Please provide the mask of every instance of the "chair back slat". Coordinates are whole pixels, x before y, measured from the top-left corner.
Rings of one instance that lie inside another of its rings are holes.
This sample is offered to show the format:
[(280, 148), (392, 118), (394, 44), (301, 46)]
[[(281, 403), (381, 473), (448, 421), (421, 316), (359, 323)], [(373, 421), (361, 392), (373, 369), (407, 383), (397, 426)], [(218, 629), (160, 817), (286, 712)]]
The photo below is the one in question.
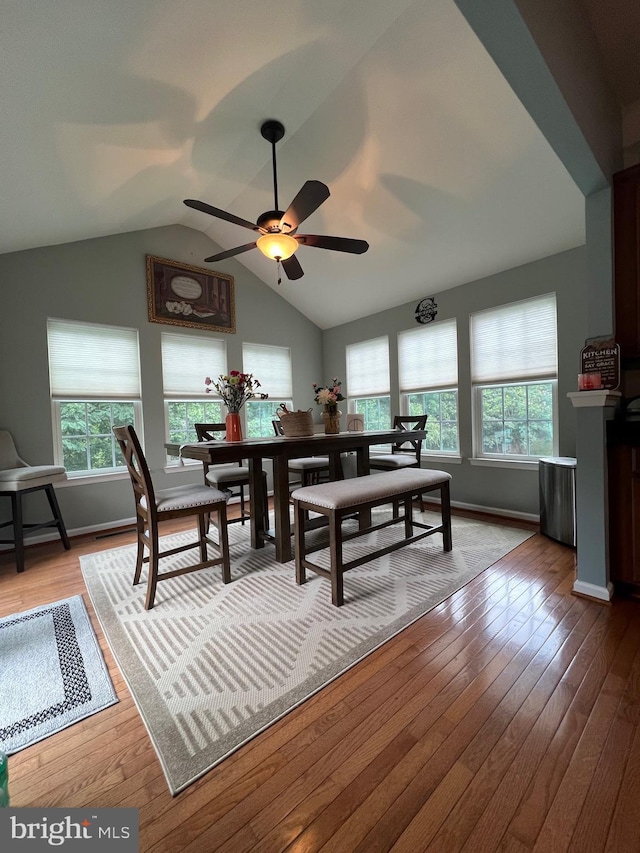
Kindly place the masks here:
[[(393, 428), (401, 432), (407, 430), (425, 430), (428, 417), (427, 413), (419, 416), (394, 416)], [(422, 439), (412, 439), (408, 438), (394, 443), (392, 449), (392, 453), (411, 453), (415, 454), (418, 465), (420, 467), (421, 455)], [(408, 445), (412, 446), (409, 449)]]
[[(114, 427), (113, 431), (122, 453), (130, 476), (134, 492), (137, 512), (146, 517), (149, 511), (154, 511), (156, 503), (154, 487), (148, 466), (137, 435), (132, 425)], [(145, 505), (141, 504), (143, 496), (145, 500)]]

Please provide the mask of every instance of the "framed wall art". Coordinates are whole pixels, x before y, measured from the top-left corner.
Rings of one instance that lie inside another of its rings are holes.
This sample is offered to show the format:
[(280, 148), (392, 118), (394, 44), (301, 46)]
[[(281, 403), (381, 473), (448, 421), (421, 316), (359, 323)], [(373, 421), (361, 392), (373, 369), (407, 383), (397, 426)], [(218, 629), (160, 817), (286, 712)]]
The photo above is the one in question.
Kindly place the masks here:
[(234, 277), (159, 257), (146, 255), (148, 316), (150, 322), (189, 327), (233, 334), (235, 329)]

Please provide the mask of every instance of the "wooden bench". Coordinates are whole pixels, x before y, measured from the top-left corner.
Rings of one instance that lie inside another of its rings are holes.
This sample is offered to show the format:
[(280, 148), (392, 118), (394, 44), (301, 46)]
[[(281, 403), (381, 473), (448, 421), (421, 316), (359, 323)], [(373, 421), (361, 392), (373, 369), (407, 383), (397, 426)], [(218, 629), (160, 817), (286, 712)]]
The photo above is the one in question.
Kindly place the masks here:
[[(451, 551), (452, 545), (449, 483), (452, 477), (447, 472), (413, 468), (406, 468), (379, 474), (303, 487), (295, 490), (291, 495), (294, 505), (296, 584), (305, 584), (307, 568), (331, 580), (333, 605), (340, 606), (344, 603), (343, 584), (344, 572), (433, 534), (443, 533), (444, 551)], [(343, 542), (401, 522), (405, 524), (404, 539), (348, 562), (343, 562)], [(305, 515), (310, 511), (327, 516), (329, 532), (330, 570), (308, 560), (306, 555), (327, 545), (308, 550), (305, 540)], [(390, 503), (394, 505), (393, 517), (380, 523), (364, 527), (353, 533), (343, 534), (342, 523), (345, 518), (363, 510), (367, 510)], [(441, 523), (433, 526), (416, 521), (413, 517), (413, 499), (435, 490), (440, 491), (441, 507)], [(414, 533), (413, 527), (421, 528), (422, 532)]]

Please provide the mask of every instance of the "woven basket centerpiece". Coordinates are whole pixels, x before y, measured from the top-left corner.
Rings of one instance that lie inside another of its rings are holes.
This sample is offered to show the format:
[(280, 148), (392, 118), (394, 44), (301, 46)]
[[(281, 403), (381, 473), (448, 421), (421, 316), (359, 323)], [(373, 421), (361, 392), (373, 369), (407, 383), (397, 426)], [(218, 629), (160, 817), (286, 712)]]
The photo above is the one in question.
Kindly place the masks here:
[(289, 437), (302, 436), (309, 436), (314, 434), (313, 427), (312, 408), (305, 411), (300, 410), (293, 412), (279, 409), (276, 414), (278, 415), (285, 436)]

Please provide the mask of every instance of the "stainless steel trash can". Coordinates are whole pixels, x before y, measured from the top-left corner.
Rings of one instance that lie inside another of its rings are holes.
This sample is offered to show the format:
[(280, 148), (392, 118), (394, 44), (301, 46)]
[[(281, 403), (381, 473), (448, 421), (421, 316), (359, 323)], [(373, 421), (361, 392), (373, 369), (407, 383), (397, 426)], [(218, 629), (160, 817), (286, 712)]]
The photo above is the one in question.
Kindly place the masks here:
[(539, 459), (540, 528), (542, 533), (562, 543), (576, 547), (576, 471), (577, 459), (568, 457), (544, 457)]

